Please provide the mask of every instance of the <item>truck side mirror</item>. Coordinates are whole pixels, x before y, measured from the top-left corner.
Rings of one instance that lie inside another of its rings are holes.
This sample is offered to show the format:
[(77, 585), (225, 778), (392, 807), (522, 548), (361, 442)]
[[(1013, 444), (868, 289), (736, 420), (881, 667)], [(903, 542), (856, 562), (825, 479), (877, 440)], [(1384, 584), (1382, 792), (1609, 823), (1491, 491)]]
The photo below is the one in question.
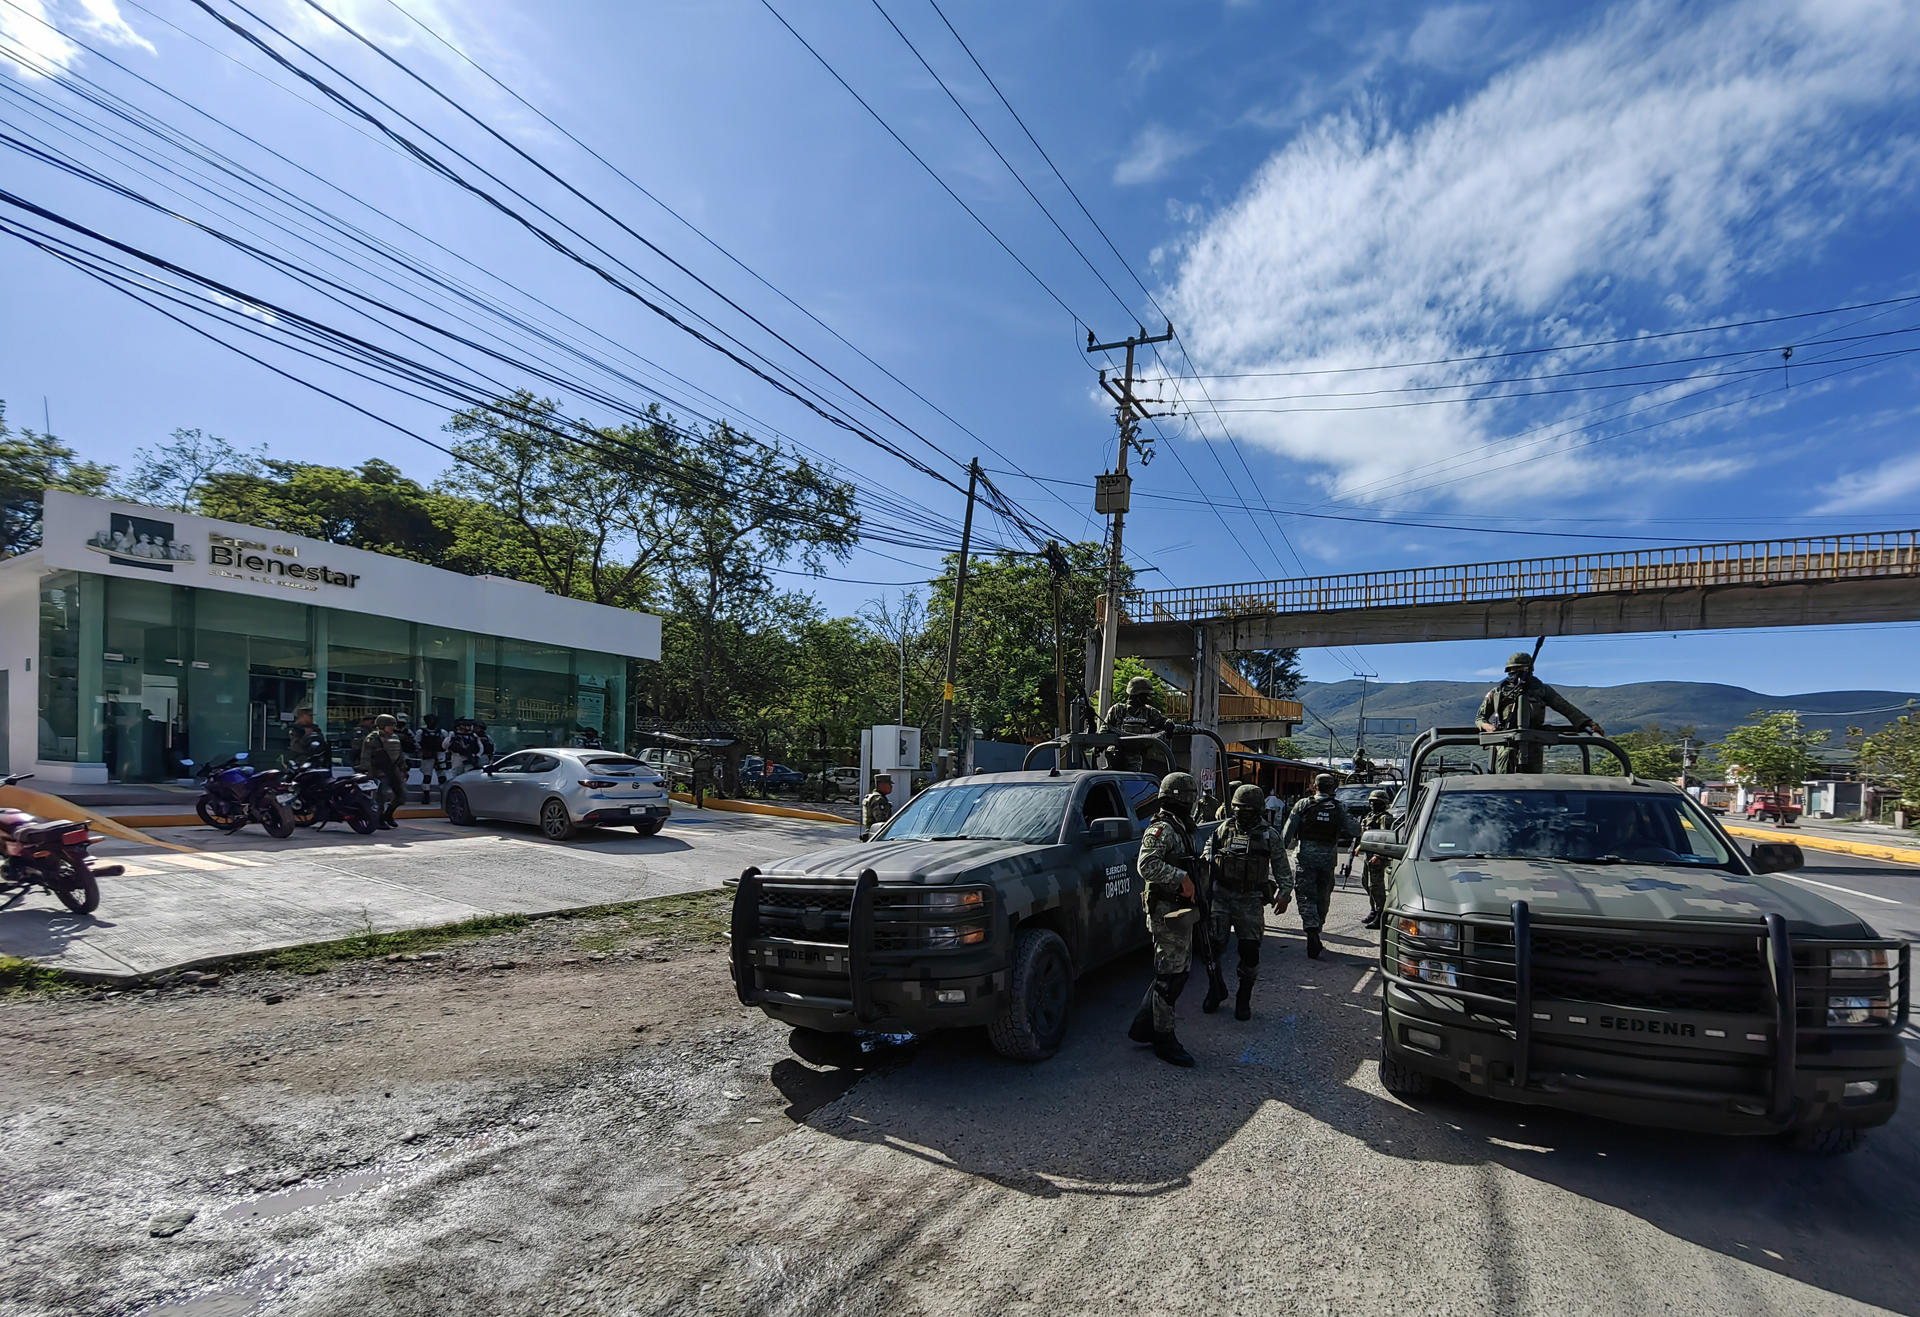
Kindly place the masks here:
[(1753, 845), (1748, 857), (1749, 864), (1756, 874), (1783, 872), (1800, 869), (1804, 866), (1804, 854), (1796, 843), (1761, 842)]
[(1130, 819), (1118, 817), (1094, 819), (1089, 825), (1089, 845), (1096, 847), (1118, 844), (1131, 840), (1133, 835), (1133, 825)]
[(1364, 832), (1359, 841), (1359, 849), (1366, 853), (1392, 859), (1404, 858), (1408, 849), (1407, 845), (1399, 840), (1396, 833), (1389, 829), (1372, 829)]

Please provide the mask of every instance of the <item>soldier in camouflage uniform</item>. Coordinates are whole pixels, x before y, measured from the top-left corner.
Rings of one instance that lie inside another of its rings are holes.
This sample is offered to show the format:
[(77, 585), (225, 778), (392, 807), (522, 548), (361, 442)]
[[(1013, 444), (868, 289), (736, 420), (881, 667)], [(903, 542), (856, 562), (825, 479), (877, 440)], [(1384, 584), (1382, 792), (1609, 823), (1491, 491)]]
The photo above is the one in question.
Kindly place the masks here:
[(1238, 793), (1243, 784), (1240, 780), (1229, 781), (1224, 801), (1217, 806), (1211, 817), (1223, 821), (1229, 819), (1235, 811)]
[[(1235, 1018), (1244, 1021), (1251, 1016), (1251, 996), (1257, 976), (1265, 927), (1265, 909), (1269, 901), (1282, 910), (1294, 884), (1278, 832), (1264, 821), (1264, 796), (1257, 785), (1238, 785), (1232, 797), (1233, 809), (1223, 824), (1210, 836), (1203, 854), (1211, 879), (1211, 932), (1214, 948), (1224, 948), (1231, 933), (1238, 939), (1238, 989)], [(1225, 999), (1224, 981), (1216, 979), (1202, 1007), (1211, 1014)]]
[(890, 819), (893, 809), (889, 796), (892, 784), (890, 777), (878, 776), (874, 779), (873, 790), (862, 800), (862, 817), (863, 833), (870, 833)]
[(1137, 676), (1128, 681), (1126, 701), (1112, 703), (1105, 712), (1101, 730), (1110, 734), (1132, 735), (1165, 733), (1171, 726), (1169, 719), (1149, 702), (1153, 691), (1153, 680), (1144, 676)]
[(1152, 940), (1155, 977), (1128, 1033), (1137, 1042), (1152, 1042), (1155, 1055), (1177, 1066), (1192, 1067), (1195, 1060), (1175, 1037), (1175, 1004), (1189, 976), (1197, 916), (1194, 872), (1200, 867), (1192, 830), (1198, 787), (1190, 773), (1169, 773), (1160, 783), (1159, 808), (1141, 840), (1138, 860), (1146, 917)]
[[(1363, 876), (1371, 907), (1370, 913), (1363, 926), (1372, 929), (1381, 927), (1385, 898), (1385, 875), (1388, 861), (1384, 856), (1368, 854), (1363, 863)], [(1362, 831), (1391, 828), (1390, 795), (1384, 790), (1374, 790), (1369, 797), (1370, 810), (1362, 822)], [(1359, 843), (1356, 837), (1343, 870), (1343, 876), (1350, 876), (1355, 858), (1359, 853)]]
[[(1309, 958), (1320, 958), (1323, 949), (1320, 931), (1328, 913), (1334, 885), (1339, 843), (1355, 831), (1352, 821), (1334, 794), (1337, 780), (1325, 772), (1316, 777), (1316, 794), (1302, 799), (1289, 814), (1282, 832), (1282, 847), (1298, 843), (1296, 888)], [(1284, 911), (1284, 900), (1275, 909)]]
[[(1574, 728), (1603, 736), (1600, 725), (1535, 676), (1533, 656), (1525, 652), (1515, 652), (1506, 663), (1506, 678), (1486, 693), (1477, 713), (1476, 724), (1482, 732), (1539, 728), (1545, 726), (1545, 712), (1550, 708), (1562, 714)], [(1518, 744), (1499, 748), (1496, 755), (1496, 771), (1514, 773), (1538, 773), (1543, 770), (1544, 752), (1540, 745)]]

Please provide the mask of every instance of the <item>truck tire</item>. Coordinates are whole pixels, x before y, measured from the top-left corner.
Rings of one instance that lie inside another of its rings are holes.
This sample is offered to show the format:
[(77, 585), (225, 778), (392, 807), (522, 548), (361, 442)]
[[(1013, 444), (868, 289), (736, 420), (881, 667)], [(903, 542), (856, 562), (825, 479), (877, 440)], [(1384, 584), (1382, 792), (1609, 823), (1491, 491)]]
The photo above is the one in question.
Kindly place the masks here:
[(1064, 1042), (1070, 1021), (1073, 992), (1071, 961), (1065, 944), (1058, 934), (1046, 929), (1025, 929), (1016, 934), (1011, 961), (1010, 989), (1007, 1006), (987, 1028), (993, 1046), (1003, 1057), (1023, 1061), (1039, 1061), (1053, 1056)]
[(1392, 1056), (1383, 1039), (1378, 1071), (1383, 1088), (1390, 1094), (1398, 1097), (1413, 1098), (1428, 1096), (1432, 1092), (1435, 1081), (1431, 1076), (1406, 1065)]
[(1858, 1127), (1810, 1127), (1793, 1130), (1788, 1137), (1789, 1144), (1795, 1151), (1816, 1156), (1828, 1157), (1844, 1155), (1857, 1149), (1865, 1139), (1865, 1131)]

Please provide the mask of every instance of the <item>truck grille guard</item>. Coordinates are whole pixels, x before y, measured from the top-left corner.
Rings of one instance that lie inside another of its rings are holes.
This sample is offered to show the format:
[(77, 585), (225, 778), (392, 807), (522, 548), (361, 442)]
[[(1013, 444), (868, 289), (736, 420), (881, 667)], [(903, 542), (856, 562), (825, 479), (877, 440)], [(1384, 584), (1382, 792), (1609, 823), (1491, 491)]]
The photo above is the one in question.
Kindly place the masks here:
[[(735, 895), (730, 928), (730, 966), (739, 1001), (750, 1006), (772, 1002), (828, 1008), (865, 1025), (881, 1018), (872, 998), (874, 952), (920, 957), (943, 955), (952, 948), (921, 946), (911, 940), (921, 925), (983, 924), (991, 930), (998, 918), (991, 896), (977, 913), (958, 914), (902, 901), (903, 895), (916, 894), (918, 889), (882, 888), (875, 870), (861, 870), (850, 890), (844, 881), (822, 882), (777, 878), (770, 884), (756, 866), (743, 871)], [(756, 945), (771, 941), (820, 953), (823, 966), (844, 966), (845, 996), (806, 995), (762, 986), (754, 959)], [(791, 911), (804, 899), (819, 916), (821, 938), (814, 939), (785, 928), (768, 929), (765, 919), (770, 911), (792, 923)]]
[[(1380, 968), (1383, 978), (1410, 993), (1442, 999), (1458, 1011), (1488, 1018), (1514, 1043), (1512, 1087), (1527, 1089), (1577, 1088), (1610, 1091), (1623, 1095), (1710, 1102), (1744, 1095), (1700, 1092), (1676, 1086), (1571, 1074), (1536, 1077), (1531, 1065), (1536, 1021), (1547, 1017), (1535, 1011), (1538, 976), (1536, 949), (1544, 933), (1630, 938), (1635, 934), (1651, 935), (1662, 949), (1688, 948), (1688, 938), (1752, 941), (1764, 980), (1773, 1027), (1766, 1114), (1768, 1121), (1784, 1128), (1796, 1118), (1793, 1088), (1802, 1036), (1872, 1036), (1899, 1032), (1909, 1015), (1911, 947), (1895, 939), (1793, 939), (1782, 916), (1769, 913), (1759, 926), (1750, 921), (1632, 921), (1572, 915), (1536, 920), (1525, 900), (1515, 900), (1506, 919), (1490, 915), (1438, 916), (1431, 920), (1460, 928), (1460, 940), (1453, 944), (1405, 934), (1389, 918), (1383, 934)], [(1830, 954), (1841, 949), (1889, 952), (1886, 991), (1889, 1019), (1885, 1025), (1826, 1026), (1829, 993), (1836, 990), (1830, 977)], [(1451, 970), (1452, 984), (1401, 973), (1403, 961), (1424, 970), (1437, 964)], [(1619, 1010), (1650, 1009), (1622, 1002)]]

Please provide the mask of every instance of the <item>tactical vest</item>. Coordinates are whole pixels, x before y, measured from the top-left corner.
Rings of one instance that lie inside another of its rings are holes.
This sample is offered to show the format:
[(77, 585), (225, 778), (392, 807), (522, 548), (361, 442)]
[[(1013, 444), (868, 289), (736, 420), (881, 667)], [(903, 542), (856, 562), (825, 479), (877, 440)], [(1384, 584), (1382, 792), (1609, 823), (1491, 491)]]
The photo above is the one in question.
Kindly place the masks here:
[(440, 728), (422, 728), (418, 735), (418, 742), (421, 754), (425, 756), (438, 756), (444, 747), (447, 734)]
[(1235, 820), (1223, 826), (1215, 835), (1213, 846), (1218, 882), (1225, 889), (1239, 892), (1261, 890), (1271, 880), (1273, 843), (1272, 830), (1264, 826), (1258, 826), (1250, 832), (1241, 830)]
[(1302, 841), (1337, 844), (1342, 838), (1341, 818), (1342, 810), (1337, 800), (1329, 796), (1316, 796), (1300, 808), (1299, 821), (1296, 827), (1296, 836)]

